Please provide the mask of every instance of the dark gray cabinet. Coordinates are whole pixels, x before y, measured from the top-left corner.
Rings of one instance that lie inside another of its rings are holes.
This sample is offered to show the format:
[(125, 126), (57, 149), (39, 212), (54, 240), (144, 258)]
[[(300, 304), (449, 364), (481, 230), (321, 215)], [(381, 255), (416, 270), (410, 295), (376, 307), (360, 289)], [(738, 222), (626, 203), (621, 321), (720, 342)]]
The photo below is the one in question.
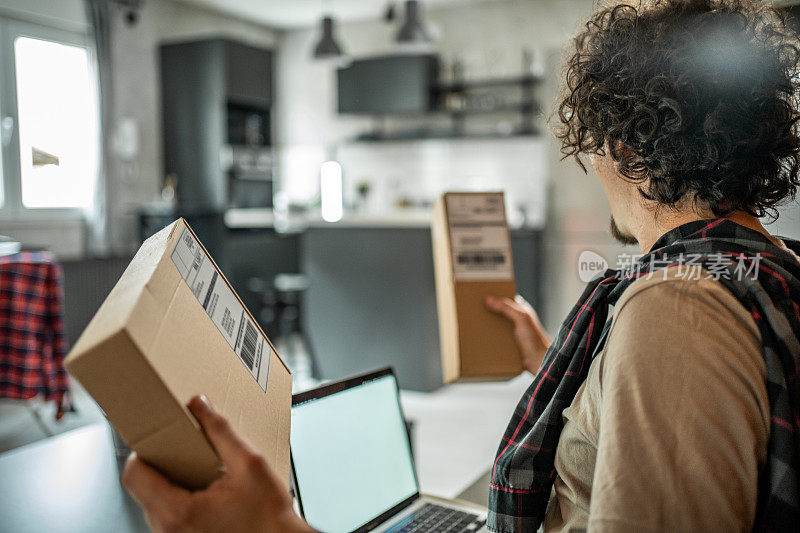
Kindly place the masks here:
[[(270, 144), (270, 112), (272, 96), (272, 52), (224, 39), (208, 40), (164, 44), (160, 48), (160, 55), (165, 175), (174, 174), (178, 180), (178, 199), (182, 208), (221, 211), (228, 207), (230, 194), (229, 178), (224, 164), (225, 154), (238, 145), (248, 144), (250, 148), (266, 149)], [(255, 127), (256, 135), (249, 131)]]
[(409, 114), (424, 113), (433, 109), (435, 105), (434, 87), (438, 76), (439, 66), (438, 57), (434, 55), (392, 55), (356, 60), (346, 67), (338, 70), (338, 111), (342, 113), (363, 114)]
[(272, 100), (271, 85), (272, 55), (269, 51), (230, 41), (221, 41), (225, 51), (226, 94), (228, 102), (243, 105), (250, 105), (268, 109)]

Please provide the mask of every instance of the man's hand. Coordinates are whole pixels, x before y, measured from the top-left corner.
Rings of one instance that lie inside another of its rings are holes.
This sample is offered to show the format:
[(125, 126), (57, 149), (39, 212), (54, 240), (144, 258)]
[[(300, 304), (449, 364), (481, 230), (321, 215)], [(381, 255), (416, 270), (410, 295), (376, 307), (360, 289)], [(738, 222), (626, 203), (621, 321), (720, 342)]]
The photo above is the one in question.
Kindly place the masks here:
[(220, 531), (231, 532), (308, 532), (313, 530), (295, 514), (289, 493), (264, 459), (251, 446), (235, 433), (225, 418), (214, 409), (205, 398), (193, 397), (188, 406), (223, 463), (225, 470), (223, 475), (202, 491), (191, 492), (175, 485), (132, 453), (129, 458), (122, 476), (122, 483), (144, 510), (149, 525), (155, 533)]
[(486, 308), (511, 320), (514, 326), (514, 336), (521, 353), (524, 368), (533, 374), (537, 372), (546, 352), (552, 341), (544, 329), (534, 309), (521, 296), (517, 295), (514, 300), (507, 298), (488, 297), (485, 302)]

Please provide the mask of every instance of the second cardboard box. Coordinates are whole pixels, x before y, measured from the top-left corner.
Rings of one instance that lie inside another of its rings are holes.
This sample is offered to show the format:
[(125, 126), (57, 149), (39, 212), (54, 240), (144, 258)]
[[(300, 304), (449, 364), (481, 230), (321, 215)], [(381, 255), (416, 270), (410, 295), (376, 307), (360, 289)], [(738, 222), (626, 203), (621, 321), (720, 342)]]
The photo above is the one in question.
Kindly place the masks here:
[(450, 192), (441, 196), (435, 205), (432, 223), (432, 235), (443, 376), (444, 382), (502, 380), (519, 374), (523, 369), (519, 350), (514, 339), (512, 324), (509, 320), (487, 310), (484, 303), (487, 296), (514, 298), (516, 294), (510, 234), (506, 219), (503, 193), (472, 193)]

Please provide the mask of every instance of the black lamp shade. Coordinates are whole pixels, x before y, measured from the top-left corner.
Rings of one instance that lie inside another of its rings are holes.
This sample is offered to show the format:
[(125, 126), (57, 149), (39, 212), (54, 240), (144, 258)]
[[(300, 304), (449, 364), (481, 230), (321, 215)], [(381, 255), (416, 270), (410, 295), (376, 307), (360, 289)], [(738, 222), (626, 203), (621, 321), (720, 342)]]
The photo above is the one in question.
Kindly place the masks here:
[(320, 59), (325, 58), (338, 57), (343, 55), (342, 49), (335, 40), (333, 34), (333, 19), (330, 17), (324, 17), (322, 20), (322, 36), (314, 51), (314, 57)]
[(425, 27), (422, 23), (418, 0), (407, 0), (405, 3), (405, 19), (402, 26), (399, 31), (396, 38), (397, 42), (404, 43), (426, 43), (431, 41), (431, 37)]

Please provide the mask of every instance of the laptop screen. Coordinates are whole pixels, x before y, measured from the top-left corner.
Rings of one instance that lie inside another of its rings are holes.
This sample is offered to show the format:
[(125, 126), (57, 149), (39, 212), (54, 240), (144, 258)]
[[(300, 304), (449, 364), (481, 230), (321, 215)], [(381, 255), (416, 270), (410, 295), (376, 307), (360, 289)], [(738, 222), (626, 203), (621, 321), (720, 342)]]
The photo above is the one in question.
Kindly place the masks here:
[(313, 527), (327, 533), (344, 533), (353, 531), (417, 493), (418, 487), (394, 376), (389, 373), (323, 397), (293, 405), (291, 415), (291, 448), (297, 486), (306, 520)]

